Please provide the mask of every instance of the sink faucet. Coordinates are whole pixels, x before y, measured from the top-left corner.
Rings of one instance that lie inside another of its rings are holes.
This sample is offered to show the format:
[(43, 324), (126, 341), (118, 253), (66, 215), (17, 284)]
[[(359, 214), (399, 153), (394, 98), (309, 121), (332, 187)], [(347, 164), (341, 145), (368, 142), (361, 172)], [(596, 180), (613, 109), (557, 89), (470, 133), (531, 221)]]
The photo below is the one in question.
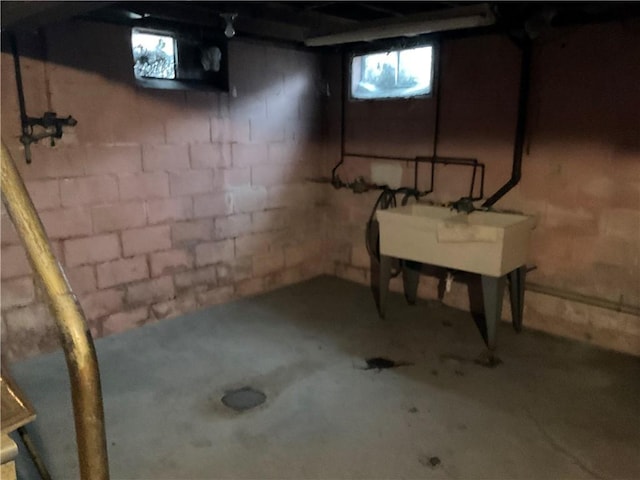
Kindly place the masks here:
[(467, 197), (463, 197), (458, 200), (450, 204), (451, 209), (459, 212), (470, 213), (476, 210), (471, 199)]

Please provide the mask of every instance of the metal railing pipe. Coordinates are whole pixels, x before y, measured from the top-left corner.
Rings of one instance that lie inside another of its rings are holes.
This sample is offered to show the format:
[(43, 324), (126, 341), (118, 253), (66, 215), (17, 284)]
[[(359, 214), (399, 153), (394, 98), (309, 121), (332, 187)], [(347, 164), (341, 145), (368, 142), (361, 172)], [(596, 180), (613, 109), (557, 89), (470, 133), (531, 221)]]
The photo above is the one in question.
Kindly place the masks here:
[(109, 475), (104, 416), (99, 369), (93, 341), (80, 305), (72, 291), (61, 267), (54, 255), (44, 228), (9, 151), (2, 141), (1, 154), (1, 179), (2, 199), (7, 210), (24, 245), (36, 276), (41, 280), (51, 311), (55, 319), (65, 356), (70, 379), (80, 472), (81, 480), (109, 480)]

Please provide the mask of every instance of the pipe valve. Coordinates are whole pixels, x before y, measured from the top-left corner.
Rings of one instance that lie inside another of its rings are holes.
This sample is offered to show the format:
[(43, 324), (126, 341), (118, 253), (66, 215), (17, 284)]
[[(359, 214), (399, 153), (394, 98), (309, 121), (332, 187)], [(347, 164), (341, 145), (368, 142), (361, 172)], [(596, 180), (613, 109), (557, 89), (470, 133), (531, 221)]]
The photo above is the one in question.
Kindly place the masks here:
[[(59, 118), (56, 112), (45, 112), (42, 117), (27, 117), (23, 125), (23, 133), (20, 138), (21, 143), (25, 146), (25, 156), (27, 163), (31, 163), (31, 154), (30, 147), (32, 143), (36, 143), (40, 140), (46, 138), (50, 138), (50, 145), (55, 147), (55, 139), (62, 138), (64, 126), (74, 126), (78, 124), (77, 120), (70, 115), (63, 118)], [(36, 125), (45, 129), (36, 133), (33, 132)]]

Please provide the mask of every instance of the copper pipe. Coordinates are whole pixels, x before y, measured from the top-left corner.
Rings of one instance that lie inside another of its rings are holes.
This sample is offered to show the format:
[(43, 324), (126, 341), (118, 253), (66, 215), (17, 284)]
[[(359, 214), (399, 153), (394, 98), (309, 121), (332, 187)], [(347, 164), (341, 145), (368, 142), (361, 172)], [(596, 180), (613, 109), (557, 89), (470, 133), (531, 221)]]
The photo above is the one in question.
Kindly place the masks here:
[(109, 480), (109, 475), (103, 405), (99, 372), (97, 358), (92, 338), (82, 310), (70, 286), (60, 265), (54, 255), (44, 228), (12, 158), (3, 141), (1, 152), (1, 178), (2, 200), (25, 247), (33, 269), (44, 288), (50, 308), (57, 325), (69, 372), (81, 480)]

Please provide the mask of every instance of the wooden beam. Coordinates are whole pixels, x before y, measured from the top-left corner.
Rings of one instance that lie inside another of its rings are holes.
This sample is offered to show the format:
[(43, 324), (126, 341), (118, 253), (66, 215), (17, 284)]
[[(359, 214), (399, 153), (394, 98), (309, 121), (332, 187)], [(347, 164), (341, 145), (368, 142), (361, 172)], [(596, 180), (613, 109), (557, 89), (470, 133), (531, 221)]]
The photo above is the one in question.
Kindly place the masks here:
[[(224, 13), (237, 13), (238, 15), (233, 23), (235, 31), (239, 34), (244, 33), (248, 35), (290, 42), (303, 43), (306, 36), (306, 30), (302, 27), (260, 16), (251, 11), (251, 6), (245, 6), (239, 3), (233, 6), (233, 10), (224, 9)], [(224, 28), (224, 22), (220, 16), (223, 10), (218, 11), (212, 8), (194, 5), (189, 2), (158, 2), (136, 3), (136, 9), (150, 15), (149, 20), (156, 19), (213, 28), (220, 28), (221, 33)]]
[(318, 46), (335, 45), (376, 40), (381, 39), (401, 37), (411, 37), (431, 33), (488, 26), (495, 24), (495, 18), (488, 4), (479, 4), (470, 6), (412, 15), (395, 19), (386, 19), (363, 22), (355, 28), (347, 29), (326, 33), (322, 33), (308, 37), (305, 41), (306, 46)]
[(373, 11), (390, 15), (396, 17), (403, 17), (405, 16), (401, 13), (392, 9), (387, 8), (379, 6), (376, 4), (368, 3), (364, 2), (360, 2), (358, 5), (370, 10)]
[(292, 7), (295, 3), (288, 4), (283, 2), (266, 2), (260, 5), (252, 7), (252, 12), (266, 16), (273, 20), (276, 19), (283, 22), (292, 23), (311, 29), (328, 29), (346, 27), (350, 27), (359, 23), (358, 21), (341, 17), (334, 15)]
[(2, 1), (2, 8), (1, 22), (2, 29), (29, 28), (35, 28), (61, 21), (74, 16), (79, 15), (108, 6), (116, 2), (86, 1), (20, 1), (22, 2)]

